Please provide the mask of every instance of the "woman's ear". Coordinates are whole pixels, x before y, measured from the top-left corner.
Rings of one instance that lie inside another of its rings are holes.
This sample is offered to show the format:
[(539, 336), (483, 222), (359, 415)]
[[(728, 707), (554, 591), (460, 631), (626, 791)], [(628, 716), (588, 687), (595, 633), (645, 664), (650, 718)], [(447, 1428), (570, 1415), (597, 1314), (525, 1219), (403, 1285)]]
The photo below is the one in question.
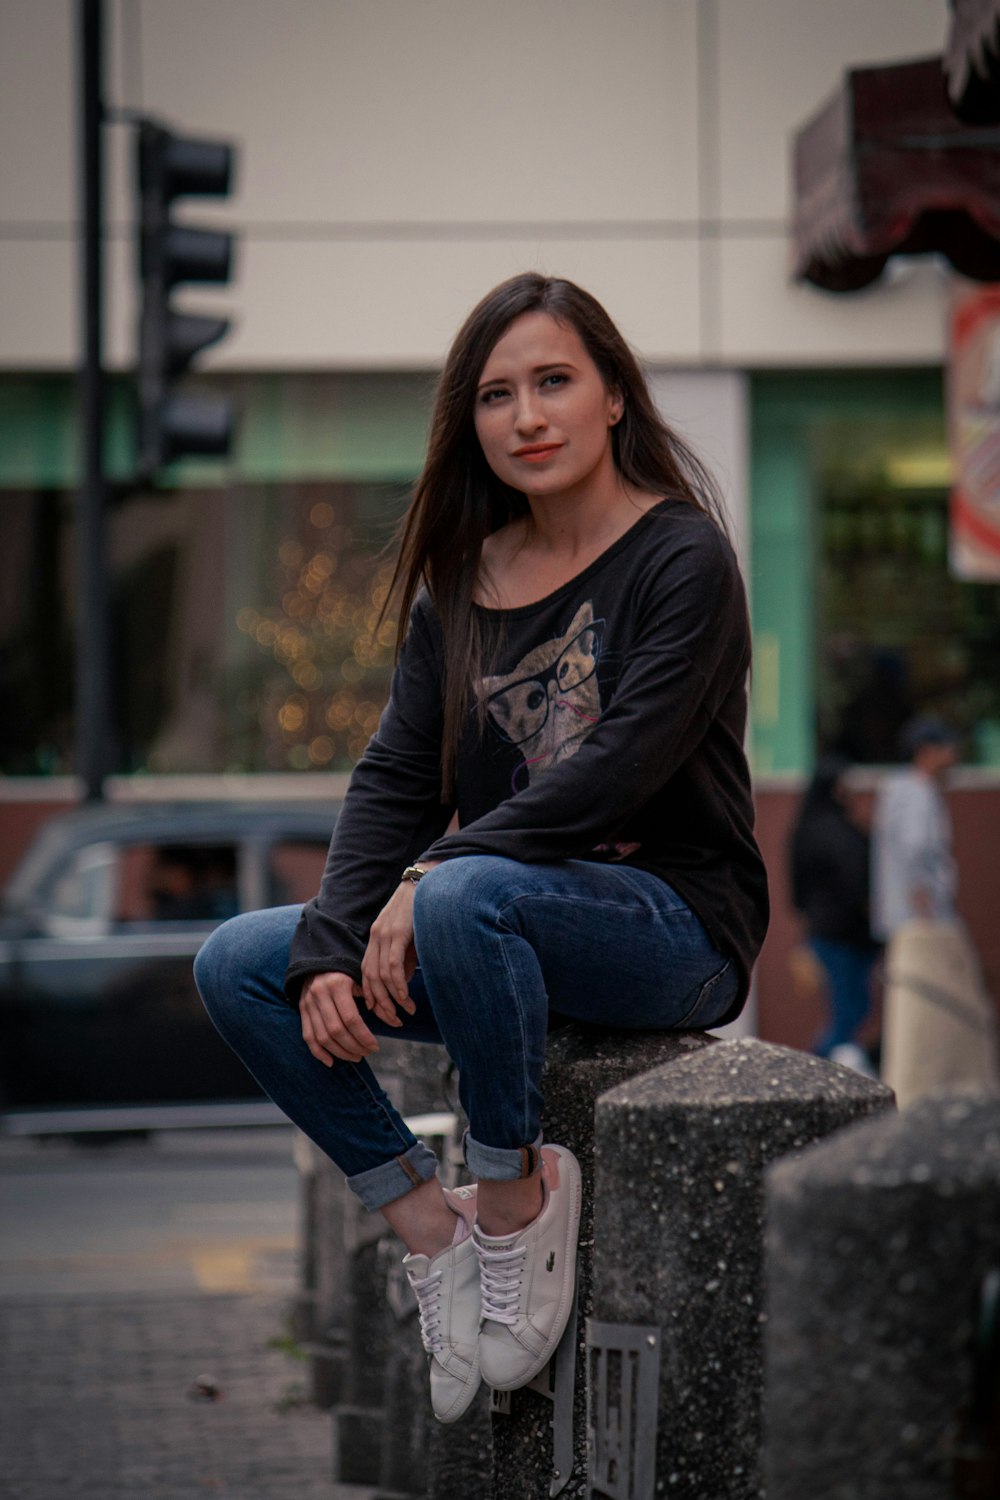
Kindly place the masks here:
[(619, 422), (623, 414), (624, 408), (624, 399), (620, 393), (616, 392), (612, 392), (609, 408), (609, 426), (614, 426)]

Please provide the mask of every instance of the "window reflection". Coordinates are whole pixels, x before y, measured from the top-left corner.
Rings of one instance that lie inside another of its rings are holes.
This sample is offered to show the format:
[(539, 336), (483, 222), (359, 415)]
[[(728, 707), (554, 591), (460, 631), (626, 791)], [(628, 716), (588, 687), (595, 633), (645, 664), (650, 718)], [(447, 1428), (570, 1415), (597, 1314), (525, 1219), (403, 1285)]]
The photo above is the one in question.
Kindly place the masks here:
[(820, 501), (817, 708), (820, 745), (865, 764), (899, 761), (898, 735), (902, 725), (915, 711), (936, 713), (956, 724), (966, 736), (966, 758), (981, 764), (1000, 764), (1000, 588), (957, 580), (948, 571), (947, 491), (937, 488), (893, 488), (881, 483), (829, 486)]
[[(391, 673), (395, 620), (377, 624), (392, 572), (385, 552), (406, 499), (402, 484), (277, 482), (134, 498), (112, 514), (109, 527), (112, 558), (116, 769), (125, 772), (192, 773), (350, 770), (377, 724)], [(10, 542), (0, 573), (12, 575), (0, 611), (0, 675), (8, 707), (0, 731), (0, 774), (50, 774), (73, 770), (72, 497), (6, 492)]]

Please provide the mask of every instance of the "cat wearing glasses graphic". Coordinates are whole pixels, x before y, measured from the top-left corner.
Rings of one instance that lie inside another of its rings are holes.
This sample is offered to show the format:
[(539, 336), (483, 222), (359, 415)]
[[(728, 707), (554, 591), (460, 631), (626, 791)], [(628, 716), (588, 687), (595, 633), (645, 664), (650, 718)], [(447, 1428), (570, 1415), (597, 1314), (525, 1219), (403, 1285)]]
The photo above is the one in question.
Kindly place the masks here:
[(517, 746), (524, 758), (517, 771), (526, 771), (529, 782), (547, 768), (573, 755), (602, 713), (597, 674), (604, 620), (594, 621), (592, 604), (589, 600), (579, 608), (565, 633), (527, 652), (511, 673), (482, 679), (479, 684), (479, 697), (485, 700), (487, 714), (505, 739)]

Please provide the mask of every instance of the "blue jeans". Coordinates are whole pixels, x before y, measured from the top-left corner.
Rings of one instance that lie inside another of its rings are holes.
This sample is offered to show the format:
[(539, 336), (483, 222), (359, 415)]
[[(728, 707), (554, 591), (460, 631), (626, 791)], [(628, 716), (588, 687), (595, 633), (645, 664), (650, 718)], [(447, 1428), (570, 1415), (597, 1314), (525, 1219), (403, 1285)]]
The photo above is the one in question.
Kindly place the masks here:
[(823, 938), (815, 937), (810, 940), (810, 946), (826, 973), (830, 1015), (826, 1026), (813, 1045), (813, 1052), (826, 1057), (838, 1046), (856, 1041), (857, 1035), (868, 1016), (871, 1002), (870, 979), (876, 955), (875, 948)]
[[(414, 922), (418, 967), (409, 986), (417, 1011), (395, 1029), (362, 1011), (375, 1035), (443, 1043), (459, 1070), (461, 1101), (468, 1117), (467, 1163), (474, 1178), (509, 1180), (520, 1177), (541, 1138), (541, 1079), (550, 1014), (622, 1029), (702, 1029), (718, 1022), (735, 999), (739, 981), (733, 965), (713, 947), (700, 921), (665, 881), (630, 867), (574, 861), (537, 865), (484, 855), (448, 860), (429, 872), (415, 889)], [(313, 1057), (302, 1040), (298, 1013), (282, 995), (289, 945), (302, 908), (287, 906), (237, 916), (215, 930), (196, 957), (195, 980), (214, 1023), (270, 1097), (342, 1170), (367, 1208), (379, 1208), (435, 1174), (434, 1153), (414, 1137), (365, 1062), (325, 1065)]]

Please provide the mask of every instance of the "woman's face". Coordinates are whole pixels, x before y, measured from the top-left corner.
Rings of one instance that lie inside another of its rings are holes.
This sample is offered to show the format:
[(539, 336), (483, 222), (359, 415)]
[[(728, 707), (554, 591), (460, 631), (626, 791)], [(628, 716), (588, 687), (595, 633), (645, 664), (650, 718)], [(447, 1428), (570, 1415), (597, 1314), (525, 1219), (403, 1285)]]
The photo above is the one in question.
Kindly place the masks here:
[(475, 402), (475, 429), (487, 462), (499, 479), (530, 497), (554, 496), (615, 477), (610, 431), (621, 416), (622, 401), (616, 392), (610, 392), (575, 329), (544, 312), (531, 312), (516, 319), (493, 348), (480, 375)]

